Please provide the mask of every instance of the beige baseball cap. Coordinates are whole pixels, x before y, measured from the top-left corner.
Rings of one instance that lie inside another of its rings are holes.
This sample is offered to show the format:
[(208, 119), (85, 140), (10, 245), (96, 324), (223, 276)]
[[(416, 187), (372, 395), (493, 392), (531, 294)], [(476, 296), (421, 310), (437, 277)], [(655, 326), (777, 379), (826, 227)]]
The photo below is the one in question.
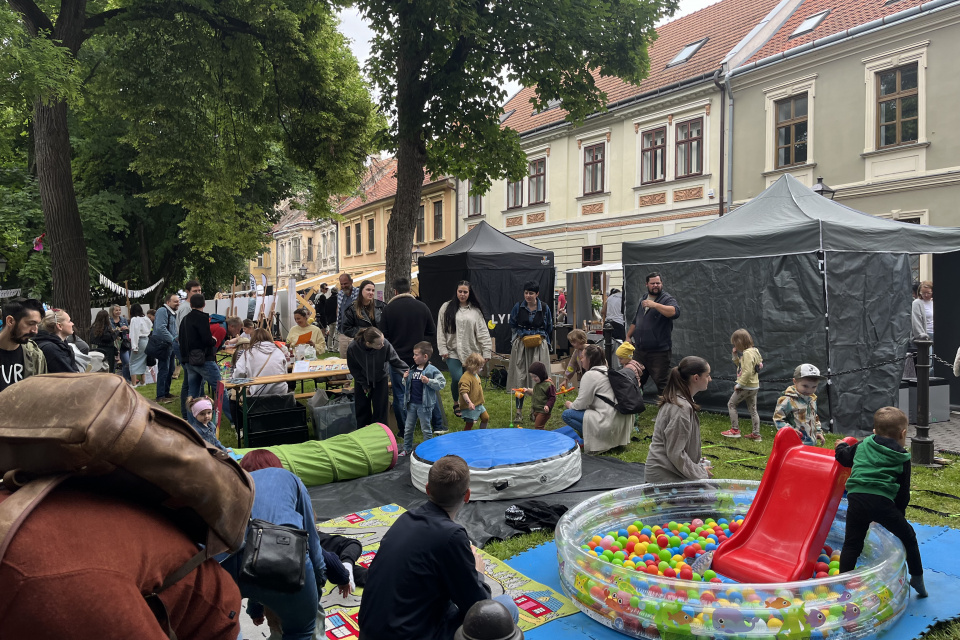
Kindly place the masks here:
[(823, 379), (825, 378), (817, 367), (809, 363), (805, 363), (795, 367), (793, 378), (797, 380), (804, 378), (810, 378)]

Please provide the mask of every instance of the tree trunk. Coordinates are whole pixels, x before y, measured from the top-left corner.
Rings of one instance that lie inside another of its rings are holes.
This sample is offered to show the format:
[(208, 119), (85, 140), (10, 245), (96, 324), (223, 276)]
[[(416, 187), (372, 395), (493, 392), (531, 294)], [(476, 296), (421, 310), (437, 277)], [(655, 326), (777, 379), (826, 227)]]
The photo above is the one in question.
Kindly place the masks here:
[(385, 262), (384, 298), (388, 301), (393, 296), (393, 284), (397, 278), (410, 278), (411, 272), (412, 248), (424, 178), (424, 166), (426, 162), (426, 148), (423, 139), (423, 116), (425, 109), (425, 94), (421, 74), (425, 56), (419, 49), (420, 31), (401, 7), (398, 21), (400, 44), (400, 53), (397, 65), (397, 116), (398, 136), (397, 159), (397, 189), (393, 211), (388, 223)]
[(52, 268), (53, 306), (67, 310), (75, 324), (75, 332), (85, 339), (90, 328), (90, 281), (87, 251), (72, 177), (71, 150), (67, 120), (67, 104), (61, 100), (48, 105), (39, 100), (35, 103), (33, 125), (38, 183), (46, 230), (46, 242), (49, 247)]

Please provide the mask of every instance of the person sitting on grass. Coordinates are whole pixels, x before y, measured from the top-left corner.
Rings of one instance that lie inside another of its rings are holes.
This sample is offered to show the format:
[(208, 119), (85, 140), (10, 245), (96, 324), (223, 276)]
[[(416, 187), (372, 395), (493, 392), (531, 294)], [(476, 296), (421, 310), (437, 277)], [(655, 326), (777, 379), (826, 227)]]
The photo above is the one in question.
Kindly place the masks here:
[(599, 345), (589, 344), (582, 350), (580, 366), (585, 370), (576, 400), (565, 402), (566, 409), (562, 414), (562, 421), (582, 437), (584, 449), (587, 453), (598, 453), (629, 444), (634, 421), (634, 415), (619, 413), (614, 406), (616, 399), (608, 375), (608, 369), (603, 350)]
[(804, 445), (815, 446), (822, 444), (825, 440), (817, 412), (816, 393), (819, 382), (823, 379), (818, 368), (811, 364), (804, 363), (795, 368), (793, 379), (793, 385), (789, 386), (778, 400), (773, 417), (774, 425), (777, 429), (792, 428), (798, 433)]
[(471, 353), (464, 362), (464, 373), (460, 380), (459, 388), (462, 416), (465, 422), (464, 430), (471, 430), (475, 421), (480, 420), (480, 429), (485, 429), (489, 421), (489, 416), (484, 405), (484, 395), (481, 381), (478, 374), (485, 362), (484, 358), (478, 353)]
[(536, 429), (542, 430), (549, 419), (556, 400), (556, 392), (553, 381), (547, 376), (546, 367), (540, 362), (533, 362), (530, 367), (529, 371), (534, 387), (524, 389), (524, 395), (533, 395), (532, 402), (531, 418)]
[(216, 426), (212, 423), (213, 415), (213, 403), (211, 399), (207, 397), (199, 397), (197, 398), (188, 398), (187, 403), (188, 410), (192, 416), (194, 420), (187, 420), (204, 440), (218, 448), (225, 451), (227, 450), (218, 439), (216, 431)]
[(908, 418), (900, 409), (888, 406), (875, 411), (873, 434), (852, 446), (841, 440), (836, 443), (835, 459), (844, 467), (853, 467), (846, 484), (848, 507), (845, 532), (839, 567), (841, 573), (852, 572), (862, 551), (871, 522), (876, 522), (896, 536), (904, 545), (911, 584), (921, 599), (927, 597), (924, 583), (921, 557), (914, 529), (906, 519), (905, 512), (910, 500), (911, 454), (904, 449), (908, 422)]
[(407, 455), (413, 451), (414, 430), (419, 419), (424, 440), (430, 439), (433, 434), (431, 424), (433, 409), (438, 401), (438, 392), (446, 386), (446, 380), (441, 372), (429, 362), (434, 350), (429, 342), (422, 341), (413, 346), (414, 367), (401, 374), (404, 382), (404, 401), (406, 416), (406, 423), (404, 429), (404, 449), (399, 455)]
[(700, 407), (694, 403), (694, 396), (707, 388), (711, 380), (710, 367), (705, 359), (694, 356), (687, 356), (681, 360), (678, 366), (671, 369), (663, 393), (645, 466), (645, 481), (651, 483), (662, 483), (704, 479), (711, 477), (711, 473), (701, 462), (702, 458), (700, 422), (697, 412)]
[(566, 389), (577, 388), (584, 371), (580, 364), (580, 357), (588, 342), (586, 333), (580, 329), (574, 329), (569, 332), (567, 338), (571, 352), (565, 372), (564, 385)]
[[(466, 462), (458, 456), (446, 455), (436, 461), (429, 470), (426, 491), (429, 502), (401, 515), (385, 534), (369, 570), (358, 616), (360, 637), (366, 640), (452, 640), (457, 629), (463, 622), (467, 612), (475, 603), (490, 598), (491, 592), (483, 577), (485, 565), (482, 556), (470, 543), (466, 530), (455, 519), (458, 511), (470, 498), (470, 473)], [(494, 598), (508, 609), (514, 622), (519, 620), (519, 609), (508, 594)]]

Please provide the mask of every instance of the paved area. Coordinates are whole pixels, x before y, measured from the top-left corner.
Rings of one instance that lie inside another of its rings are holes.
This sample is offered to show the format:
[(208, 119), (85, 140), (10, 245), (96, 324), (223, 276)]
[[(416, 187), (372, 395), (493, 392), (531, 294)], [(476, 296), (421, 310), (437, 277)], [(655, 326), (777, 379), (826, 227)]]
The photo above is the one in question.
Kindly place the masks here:
[[(951, 412), (949, 421), (931, 424), (929, 433), (934, 442), (934, 447), (936, 451), (956, 454), (960, 456), (960, 412)], [(908, 446), (910, 438), (914, 437), (916, 433), (916, 426), (912, 424), (908, 426)]]

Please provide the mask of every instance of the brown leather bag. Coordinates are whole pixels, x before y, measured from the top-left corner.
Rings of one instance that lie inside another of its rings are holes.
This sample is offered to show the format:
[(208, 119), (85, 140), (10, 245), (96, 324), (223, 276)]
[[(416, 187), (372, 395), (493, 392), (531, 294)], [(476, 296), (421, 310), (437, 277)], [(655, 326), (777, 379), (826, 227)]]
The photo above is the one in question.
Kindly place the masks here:
[(70, 477), (91, 478), (85, 484), (125, 496), (148, 505), (157, 505), (196, 542), (206, 546), (196, 556), (166, 579), (158, 593), (189, 573), (204, 560), (224, 551), (234, 552), (242, 546), (254, 499), (254, 481), (228, 454), (206, 443), (188, 423), (145, 399), (119, 376), (104, 373), (82, 374), (62, 373), (28, 377), (0, 393), (0, 487), (14, 493), (0, 504), (0, 560), (19, 526), (32, 510), (57, 484)]

